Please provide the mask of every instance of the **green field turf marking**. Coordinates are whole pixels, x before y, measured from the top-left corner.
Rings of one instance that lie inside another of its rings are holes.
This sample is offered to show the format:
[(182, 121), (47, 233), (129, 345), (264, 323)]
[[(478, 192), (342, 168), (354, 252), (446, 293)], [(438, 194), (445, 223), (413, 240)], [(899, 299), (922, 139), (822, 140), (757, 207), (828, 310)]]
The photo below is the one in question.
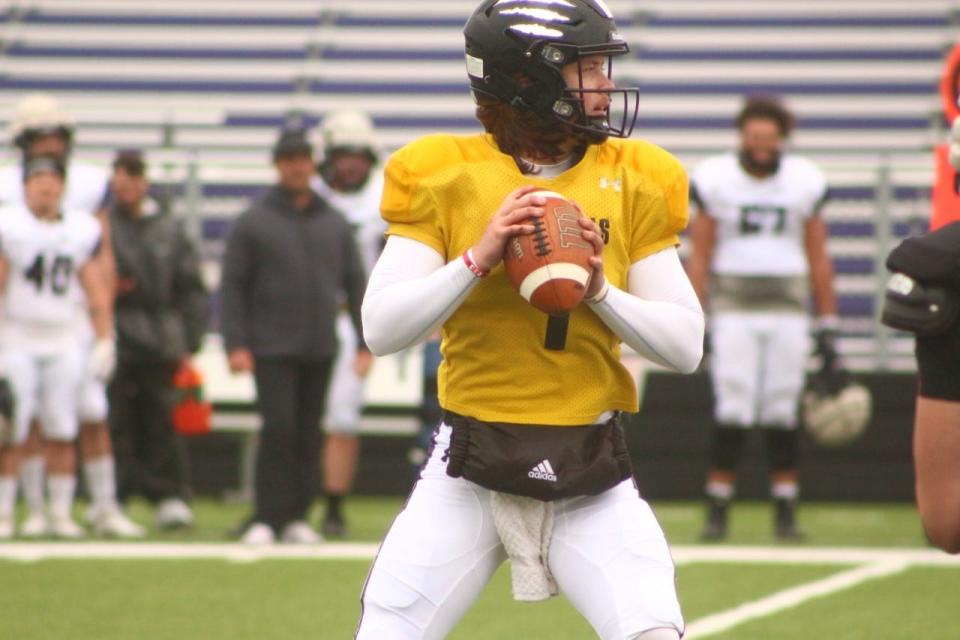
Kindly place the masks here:
[(737, 626), (745, 622), (773, 614), (783, 610), (792, 608), (814, 598), (823, 597), (843, 590), (852, 588), (867, 581), (893, 575), (904, 571), (909, 565), (904, 561), (887, 560), (847, 570), (816, 581), (810, 582), (777, 592), (760, 599), (743, 603), (732, 609), (693, 621), (688, 624), (685, 637), (691, 640), (709, 637)]
[(710, 636), (710, 640), (807, 640), (814, 638), (837, 640), (900, 640), (920, 638), (924, 640), (957, 640), (960, 636), (960, 616), (957, 605), (957, 595), (960, 591), (960, 571), (946, 567), (916, 567), (899, 574), (861, 584), (855, 588), (811, 600), (795, 608), (749, 622), (721, 634)]

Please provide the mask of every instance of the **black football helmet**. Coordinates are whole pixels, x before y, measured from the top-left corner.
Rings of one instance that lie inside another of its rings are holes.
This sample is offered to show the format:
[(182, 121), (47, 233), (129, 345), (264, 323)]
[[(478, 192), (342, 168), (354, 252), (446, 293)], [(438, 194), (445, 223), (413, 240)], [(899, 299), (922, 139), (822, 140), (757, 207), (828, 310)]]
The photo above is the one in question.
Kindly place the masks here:
[[(627, 54), (630, 49), (618, 32), (612, 14), (602, 0), (485, 0), (470, 17), (464, 28), (466, 61), (471, 90), (476, 101), (490, 100), (500, 102), (566, 123), (599, 142), (609, 136), (623, 138), (630, 137), (637, 116), (639, 97), (638, 88), (616, 88), (608, 90), (584, 89), (581, 80), (579, 88), (568, 88), (561, 73), (562, 67), (590, 55), (607, 56), (607, 75), (611, 76), (613, 58)], [(603, 117), (588, 117), (583, 107), (584, 93), (608, 93), (618, 121), (611, 124), (609, 113)]]

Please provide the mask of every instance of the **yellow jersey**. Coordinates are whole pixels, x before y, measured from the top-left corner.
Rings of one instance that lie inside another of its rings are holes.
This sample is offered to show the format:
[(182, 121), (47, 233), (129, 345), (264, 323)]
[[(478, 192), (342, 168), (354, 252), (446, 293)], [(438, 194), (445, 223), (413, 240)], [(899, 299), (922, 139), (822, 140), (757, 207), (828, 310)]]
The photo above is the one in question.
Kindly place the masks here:
[[(551, 180), (521, 173), (512, 157), (500, 152), (491, 135), (456, 136), (439, 134), (420, 139), (398, 150), (387, 163), (381, 210), (390, 234), (406, 237), (432, 247), (449, 262), (458, 258), (478, 241), (506, 195), (527, 183), (555, 191), (575, 201), (597, 224), (606, 244), (603, 255), (605, 276), (613, 286), (626, 290), (630, 264), (679, 242), (678, 233), (686, 226), (688, 213), (688, 184), (685, 170), (675, 156), (645, 141), (612, 139), (589, 147), (578, 164)], [(527, 303), (512, 287), (501, 264), (479, 283), (453, 315), (444, 324), (441, 331), (443, 360), (438, 376), (440, 406), (482, 421), (565, 426), (590, 424), (606, 410), (638, 411), (638, 394), (633, 378), (619, 362), (620, 339), (583, 303), (570, 314), (565, 351), (548, 350), (543, 346), (548, 317)]]

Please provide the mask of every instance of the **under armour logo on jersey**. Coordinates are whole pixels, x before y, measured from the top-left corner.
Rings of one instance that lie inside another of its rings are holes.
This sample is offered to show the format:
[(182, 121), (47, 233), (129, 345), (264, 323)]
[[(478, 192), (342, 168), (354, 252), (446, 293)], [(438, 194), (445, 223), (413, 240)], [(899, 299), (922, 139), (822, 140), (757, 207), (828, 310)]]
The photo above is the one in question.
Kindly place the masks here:
[(599, 188), (602, 190), (612, 187), (613, 190), (618, 193), (622, 191), (622, 184), (619, 178), (612, 180), (612, 181), (605, 177), (601, 177), (599, 180)]
[(529, 471), (527, 475), (533, 479), (545, 480), (551, 482), (557, 482), (557, 477), (549, 461), (544, 459)]

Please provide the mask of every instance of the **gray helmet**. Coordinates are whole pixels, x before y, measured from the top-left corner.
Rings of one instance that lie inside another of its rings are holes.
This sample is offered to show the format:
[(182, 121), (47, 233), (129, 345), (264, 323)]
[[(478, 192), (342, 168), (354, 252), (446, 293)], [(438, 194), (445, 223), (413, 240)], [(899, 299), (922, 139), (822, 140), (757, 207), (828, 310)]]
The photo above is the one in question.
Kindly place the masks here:
[[(607, 73), (612, 73), (612, 58), (629, 53), (629, 47), (618, 32), (612, 14), (602, 0), (485, 0), (470, 17), (464, 28), (467, 71), (475, 101), (497, 101), (569, 124), (575, 128), (598, 137), (629, 137), (637, 116), (639, 92), (636, 88), (593, 90), (568, 87), (561, 73), (562, 67), (590, 55), (608, 56)], [(590, 92), (603, 92), (611, 96), (611, 102), (622, 99), (619, 122), (611, 123), (609, 117), (589, 118), (583, 108), (583, 95)]]

